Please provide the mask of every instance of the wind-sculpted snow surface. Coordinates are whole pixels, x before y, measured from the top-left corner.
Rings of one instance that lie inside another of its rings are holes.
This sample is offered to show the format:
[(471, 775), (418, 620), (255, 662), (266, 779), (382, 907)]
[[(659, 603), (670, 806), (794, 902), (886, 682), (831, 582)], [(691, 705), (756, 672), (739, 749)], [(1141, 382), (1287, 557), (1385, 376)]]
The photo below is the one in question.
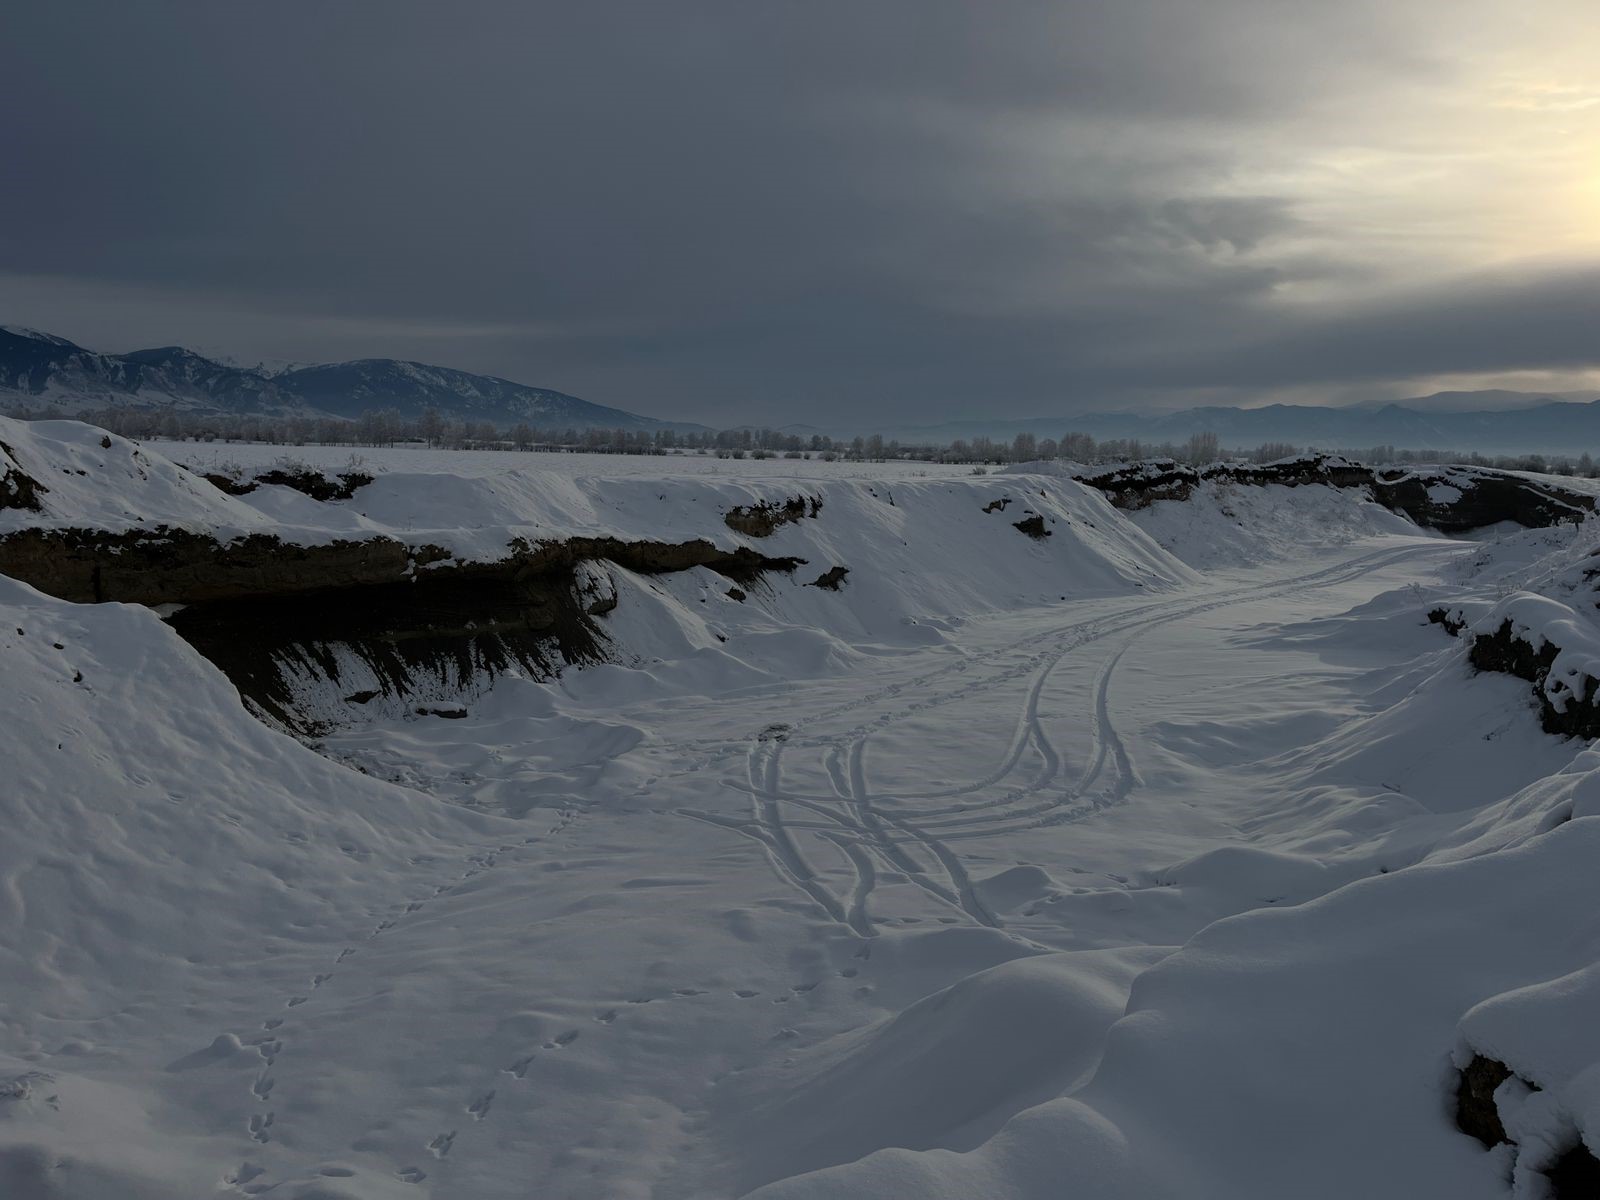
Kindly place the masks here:
[[(70, 533), (105, 554), (98, 587), (120, 587), (112, 561), (147, 537), (200, 540), (227, 558), (251, 535), (308, 553), (383, 538), (398, 570), (490, 589), (557, 564), (597, 651), (579, 664), (481, 666), (404, 696), (378, 693), (356, 641), (319, 643), (289, 683), (323, 728), (296, 741), (250, 716), (229, 680), (178, 634), (186, 615), (226, 610), (70, 602), (0, 577), (6, 780), (0, 791), (0, 1196), (39, 1200), (261, 1195), (288, 1200), (612, 1200), (1149, 1197), (1535, 1197), (1579, 1195), (1600, 1121), (1592, 1015), (1600, 950), (1600, 752), (1546, 731), (1528, 680), (1474, 667), (1474, 633), (1508, 619), (1552, 679), (1581, 660), (1593, 607), (1589, 524), (1462, 542), (1423, 532), (1344, 487), (1202, 486), (1131, 514), (1061, 476), (860, 475), (837, 464), (623, 463), (543, 455), (378, 455), (373, 482), (326, 501), (271, 483), (231, 496), (159, 452), (64, 422), (0, 427), (6, 468), (38, 484), (39, 507), (0, 509), (0, 539)], [(380, 585), (355, 578), (295, 601), (299, 620)], [(406, 616), (446, 595), (420, 585), (387, 608), (442, 637), (442, 615)], [(281, 571), (252, 599), (262, 623), (293, 591)], [(804, 565), (729, 576), (736, 555)], [(483, 636), (464, 607), (447, 615), (463, 645)]]

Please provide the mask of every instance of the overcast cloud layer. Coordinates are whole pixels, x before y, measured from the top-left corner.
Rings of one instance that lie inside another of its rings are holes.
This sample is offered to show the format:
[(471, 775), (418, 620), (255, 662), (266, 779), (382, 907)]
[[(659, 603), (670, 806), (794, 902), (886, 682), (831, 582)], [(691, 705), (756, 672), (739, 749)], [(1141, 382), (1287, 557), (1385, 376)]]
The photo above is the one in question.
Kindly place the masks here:
[(107, 351), (178, 342), (246, 360), (401, 356), (494, 373), (646, 413), (712, 422), (909, 423), (979, 415), (1051, 415), (1125, 405), (1349, 399), (1451, 386), (1593, 386), (1600, 353), (1600, 91), (1592, 82), (1600, 9), (1592, 0), (1127, 0), (1046, 4), (881, 0), (870, 3), (153, 2), (49, 0), (0, 16), (0, 91), (7, 184), (0, 188), (0, 320), (42, 327)]

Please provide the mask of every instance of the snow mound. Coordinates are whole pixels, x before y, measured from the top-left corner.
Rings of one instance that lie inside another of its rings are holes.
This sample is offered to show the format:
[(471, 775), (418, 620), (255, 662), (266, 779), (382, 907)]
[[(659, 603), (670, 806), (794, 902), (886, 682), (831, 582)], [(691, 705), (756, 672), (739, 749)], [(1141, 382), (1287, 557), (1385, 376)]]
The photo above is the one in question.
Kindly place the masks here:
[(873, 1026), (820, 1045), (787, 1069), (754, 1073), (731, 1086), (721, 1100), (739, 1113), (728, 1129), (742, 1163), (740, 1190), (773, 1179), (853, 1160), (885, 1147), (971, 1149), (1014, 1114), (1086, 1078), (1098, 1059), (1105, 1030), (1121, 1015), (1133, 976), (1165, 955), (1165, 949), (1147, 947), (1120, 951), (1087, 951), (1014, 960), (973, 974)]
[(1374, 536), (1419, 534), (1416, 525), (1376, 503), (1361, 490), (1312, 483), (1291, 487), (1279, 484), (1255, 485), (1209, 481), (1198, 484), (1186, 500), (1159, 500), (1127, 514), (1130, 520), (1174, 555), (1200, 571), (1282, 561), (1304, 555), (1308, 549), (1338, 546)]
[[(29, 1057), (84, 1064), (97, 1078), (17, 1087), (29, 1093), (0, 1103), (0, 1193), (77, 1199), (208, 1194), (218, 1178), (215, 1164), (201, 1182), (195, 1163), (223, 1162), (258, 1107), (245, 1084), (269, 1052), (252, 992), (240, 1006), (239, 963), (251, 962), (263, 986), (292, 994), (344, 946), (359, 944), (378, 920), (458, 873), (463, 847), (484, 844), (510, 825), (344, 769), (248, 716), (232, 686), (149, 611), (132, 605), (68, 605), (0, 576), (0, 652), (6, 680), (6, 786), (0, 789), (0, 921), (11, 932), (0, 945), (0, 976), (29, 1002), (10, 1016), (8, 1047)], [(145, 1046), (146, 1059), (118, 1050), (129, 1014), (179, 1008), (207, 1039)], [(396, 893), (401, 878), (414, 893)]]
[[(1183, 1195), (1252, 1198), (1446, 1195), (1471, 1200), (1504, 1197), (1502, 1173), (1447, 1115), (1454, 1089), (1452, 1029), (1485, 998), (1587, 969), (1600, 952), (1600, 934), (1590, 921), (1573, 928), (1570, 914), (1593, 912), (1600, 903), (1600, 877), (1590, 868), (1600, 850), (1600, 820), (1574, 819), (1520, 847), (1454, 864), (1398, 872), (1359, 882), (1298, 908), (1261, 910), (1220, 921), (1135, 979), (1127, 1015), (1111, 1028), (1095, 1078), (1072, 1095), (1021, 1113), (975, 1151), (885, 1150), (855, 1163), (779, 1182), (753, 1193), (763, 1200), (849, 1200), (905, 1194), (947, 1200), (974, 1196), (1127, 1198)], [(1595, 1002), (1587, 973), (1555, 989), (1488, 1007), (1465, 1020), (1462, 1031), (1537, 1069), (1560, 1060), (1552, 1085), (1581, 1128), (1590, 1129), (1596, 1116), (1592, 1036), (1582, 1031)], [(1360, 1098), (1363, 1141), (1356, 1153), (1348, 1142), (1352, 1098)], [(1513, 1005), (1535, 1005), (1560, 1024), (1529, 1022)]]

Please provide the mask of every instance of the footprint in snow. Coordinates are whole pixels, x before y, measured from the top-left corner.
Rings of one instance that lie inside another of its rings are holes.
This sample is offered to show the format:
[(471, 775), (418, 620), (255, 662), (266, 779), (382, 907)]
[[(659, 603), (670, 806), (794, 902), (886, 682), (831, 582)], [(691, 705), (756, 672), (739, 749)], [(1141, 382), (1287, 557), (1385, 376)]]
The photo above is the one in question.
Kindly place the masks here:
[(495, 1096), (495, 1091), (491, 1090), (476, 1098), (468, 1107), (467, 1110), (474, 1120), (483, 1120), (488, 1114)]
[(265, 1173), (265, 1168), (245, 1161), (232, 1173), (224, 1176), (222, 1182), (227, 1185), (237, 1187), (247, 1184), (258, 1178)]
[(531, 1067), (536, 1056), (530, 1055), (516, 1061), (509, 1066), (502, 1069), (519, 1079), (524, 1078)]
[(265, 1144), (271, 1140), (270, 1128), (273, 1124), (275, 1113), (270, 1112), (254, 1115), (250, 1118), (248, 1127), (252, 1139), (259, 1143)]
[(443, 1159), (449, 1154), (457, 1132), (453, 1130), (447, 1133), (442, 1133), (433, 1138), (427, 1145), (428, 1150), (438, 1159)]

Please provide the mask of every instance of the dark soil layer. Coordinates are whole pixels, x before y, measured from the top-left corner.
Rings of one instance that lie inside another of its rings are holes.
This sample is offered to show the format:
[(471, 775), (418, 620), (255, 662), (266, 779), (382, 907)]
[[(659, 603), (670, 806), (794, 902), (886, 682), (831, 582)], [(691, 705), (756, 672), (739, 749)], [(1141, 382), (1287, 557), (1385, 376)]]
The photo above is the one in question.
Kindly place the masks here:
[(1479, 1140), (1487, 1149), (1508, 1141), (1494, 1098), (1494, 1092), (1512, 1073), (1504, 1064), (1481, 1056), (1475, 1056), (1460, 1074), (1456, 1096), (1456, 1122), (1461, 1131)]
[(1566, 1152), (1546, 1174), (1550, 1181), (1552, 1200), (1593, 1200), (1600, 1195), (1600, 1161), (1585, 1145), (1579, 1145)]
[[(1198, 469), (1166, 461), (1080, 477), (1080, 482), (1104, 492), (1116, 507), (1134, 511), (1158, 500), (1185, 500), (1201, 482), (1225, 482), (1250, 486), (1323, 484), (1343, 488), (1366, 488), (1376, 502), (1422, 526), (1446, 532), (1464, 532), (1509, 520), (1533, 529), (1580, 520), (1595, 509), (1595, 497), (1508, 473), (1478, 468), (1458, 468), (1446, 474), (1418, 475), (1403, 471), (1379, 471), (1342, 459), (1320, 455), (1269, 465), (1220, 464)], [(1434, 501), (1429, 492), (1435, 484), (1447, 484), (1461, 492), (1456, 499)]]
[(1560, 648), (1547, 642), (1537, 650), (1526, 640), (1515, 635), (1508, 619), (1494, 632), (1473, 637), (1468, 660), (1479, 670), (1506, 673), (1530, 682), (1540, 709), (1541, 724), (1546, 733), (1586, 739), (1600, 737), (1600, 703), (1596, 703), (1597, 680), (1586, 679), (1582, 693), (1568, 693), (1564, 708), (1558, 710), (1547, 693), (1546, 684), (1551, 667)]
[[(1456, 1124), (1461, 1131), (1475, 1138), (1488, 1149), (1503, 1144), (1515, 1145), (1507, 1135), (1494, 1100), (1494, 1092), (1514, 1074), (1504, 1063), (1478, 1055), (1460, 1072), (1456, 1096)], [(1600, 1162), (1586, 1145), (1581, 1143), (1566, 1152), (1546, 1173), (1554, 1200), (1593, 1200), (1600, 1195)], [(1537, 1086), (1523, 1080), (1533, 1090), (1538, 1092)]]
[(805, 560), (766, 556), (745, 547), (724, 551), (706, 540), (666, 543), (578, 537), (543, 543), (514, 542), (506, 558), (490, 563), (461, 563), (437, 546), (411, 547), (390, 537), (299, 547), (262, 534), (223, 543), (208, 535), (165, 529), (119, 533), (79, 530), (27, 530), (0, 538), (0, 571), (66, 600), (184, 605), (169, 621), (177, 631), (224, 671), (255, 706), (292, 729), (310, 731), (310, 721), (294, 711), (284, 666), (339, 683), (338, 647), (344, 647), (371, 667), (382, 695), (405, 695), (424, 674), (451, 687), (515, 666), (545, 678), (565, 664), (598, 660), (605, 644), (592, 618), (616, 606), (616, 595), (589, 595), (578, 585), (578, 565), (603, 560), (646, 575), (704, 567), (748, 587), (772, 571), (790, 573)]
[(286, 486), (319, 501), (325, 502), (351, 499), (357, 489), (373, 482), (375, 477), (368, 472), (348, 471), (331, 478), (309, 467), (292, 469), (274, 468), (251, 478), (243, 479), (217, 472), (201, 472), (201, 477), (225, 493), (234, 496), (248, 495), (262, 484)]
[(1432, 623), (1440, 625), (1452, 637), (1457, 637), (1466, 628), (1467, 623), (1458, 616), (1453, 616), (1448, 608), (1438, 607), (1428, 612), (1428, 620)]
[(0, 510), (11, 509), (35, 512), (42, 511), (42, 504), (38, 498), (41, 493), (46, 493), (50, 490), (14, 465), (15, 459), (10, 447), (0, 441), (0, 454), (4, 460), (4, 469), (0, 471)]
[(1052, 532), (1046, 527), (1044, 519), (1041, 515), (1035, 514), (1014, 523), (1014, 527), (1026, 535), (1036, 540), (1041, 540), (1052, 536)]
[(779, 504), (774, 502), (763, 502), (749, 506), (732, 508), (724, 517), (725, 524), (736, 532), (754, 537), (768, 537), (781, 526), (817, 516), (822, 505), (820, 498), (796, 495)]
[(827, 590), (838, 591), (849, 573), (849, 569), (845, 567), (836, 565), (825, 572), (809, 585)]

